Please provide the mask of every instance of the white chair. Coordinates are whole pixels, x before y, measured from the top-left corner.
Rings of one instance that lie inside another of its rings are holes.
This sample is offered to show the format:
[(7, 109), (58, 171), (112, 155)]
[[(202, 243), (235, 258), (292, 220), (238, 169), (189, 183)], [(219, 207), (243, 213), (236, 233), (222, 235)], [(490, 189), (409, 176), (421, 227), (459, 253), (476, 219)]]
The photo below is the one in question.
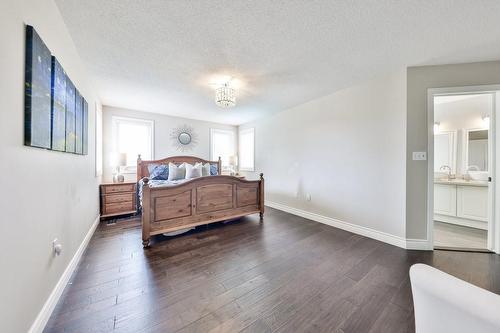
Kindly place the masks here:
[(491, 333), (500, 333), (500, 296), (461, 280), (425, 264), (415, 264), (410, 269), (410, 277), (413, 297), (415, 316), (416, 333)]

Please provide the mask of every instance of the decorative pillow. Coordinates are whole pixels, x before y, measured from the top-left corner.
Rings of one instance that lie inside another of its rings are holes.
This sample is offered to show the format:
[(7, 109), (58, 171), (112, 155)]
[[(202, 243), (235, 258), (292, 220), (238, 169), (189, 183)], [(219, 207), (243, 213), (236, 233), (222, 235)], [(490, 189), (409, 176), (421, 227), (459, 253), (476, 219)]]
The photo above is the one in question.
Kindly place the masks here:
[(218, 164), (210, 164), (210, 174), (211, 176), (216, 175), (218, 175)]
[(168, 180), (169, 172), (169, 167), (166, 165), (156, 165), (150, 173), (150, 177), (149, 178), (153, 180)]
[(208, 163), (202, 164), (201, 162), (197, 162), (195, 165), (195, 168), (197, 165), (201, 166), (202, 172), (202, 176), (210, 176), (210, 164)]
[(178, 166), (172, 163), (169, 163), (168, 168), (168, 179), (169, 181), (176, 180), (185, 179), (186, 168), (184, 163)]
[(202, 167), (201, 163), (196, 163), (194, 166), (190, 164), (187, 163), (185, 164), (186, 172), (185, 178), (187, 179), (198, 178), (202, 176)]
[(148, 168), (148, 171), (151, 176), (152, 171), (158, 166), (160, 165), (158, 164), (149, 164), (147, 168)]

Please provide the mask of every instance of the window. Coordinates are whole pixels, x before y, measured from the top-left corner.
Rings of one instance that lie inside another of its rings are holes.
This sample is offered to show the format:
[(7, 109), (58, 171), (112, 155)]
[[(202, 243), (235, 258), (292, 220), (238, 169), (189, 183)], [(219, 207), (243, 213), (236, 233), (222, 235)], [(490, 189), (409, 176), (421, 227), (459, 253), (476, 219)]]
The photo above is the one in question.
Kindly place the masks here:
[(230, 130), (216, 129), (210, 129), (210, 146), (211, 144), (210, 156), (211, 160), (217, 160), (220, 156), (222, 161), (223, 170), (227, 170), (230, 163), (230, 157), (235, 155), (235, 135), (234, 131)]
[(103, 119), (102, 114), (102, 110), (100, 106), (96, 101), (95, 103), (95, 160), (95, 176), (97, 177), (102, 176), (103, 170), (103, 153), (102, 155), (103, 147), (103, 136), (102, 123)]
[(113, 149), (113, 153), (126, 153), (126, 166), (123, 171), (132, 173), (136, 172), (137, 157), (140, 153), (142, 160), (152, 160), (154, 157), (153, 151), (154, 143), (154, 122), (149, 120), (144, 120), (131, 118), (117, 117), (112, 117)]
[(254, 132), (255, 134), (254, 128), (248, 128), (239, 131), (239, 169), (243, 171), (254, 171), (254, 143), (255, 137)]

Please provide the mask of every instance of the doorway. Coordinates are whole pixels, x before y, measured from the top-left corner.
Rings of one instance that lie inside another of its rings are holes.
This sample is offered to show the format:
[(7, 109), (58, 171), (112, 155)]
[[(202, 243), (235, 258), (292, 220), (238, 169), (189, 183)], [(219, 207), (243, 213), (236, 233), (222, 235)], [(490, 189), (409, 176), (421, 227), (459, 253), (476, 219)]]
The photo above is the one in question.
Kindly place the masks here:
[(429, 149), (428, 172), (429, 179), (428, 226), (429, 239), (434, 249), (441, 249), (467, 251), (493, 251), (497, 245), (499, 237), (495, 237), (500, 228), (495, 228), (494, 197), (495, 139), (494, 124), (497, 94), (496, 90), (484, 89), (485, 87), (468, 87), (466, 88), (442, 88), (429, 90), (429, 119), (432, 123), (429, 139)]

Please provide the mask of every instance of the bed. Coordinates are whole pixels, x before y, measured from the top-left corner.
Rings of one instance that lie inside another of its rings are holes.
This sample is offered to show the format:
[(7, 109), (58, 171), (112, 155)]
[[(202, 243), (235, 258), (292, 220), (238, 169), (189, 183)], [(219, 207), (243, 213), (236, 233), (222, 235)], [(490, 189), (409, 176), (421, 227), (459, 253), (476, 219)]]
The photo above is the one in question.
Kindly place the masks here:
[[(200, 158), (189, 156), (177, 156), (156, 160), (142, 160), (139, 154), (137, 162), (137, 174), (138, 188), (140, 192), (138, 202), (142, 211), (142, 243), (144, 248), (150, 247), (150, 238), (154, 235), (172, 232), (201, 225), (233, 219), (252, 214), (259, 213), (261, 221), (264, 213), (264, 180), (262, 172), (259, 180), (247, 180), (232, 176), (220, 175), (221, 169), (221, 161), (208, 161)], [(177, 165), (188, 163), (192, 165), (198, 162), (210, 164), (212, 170), (217, 170), (215, 175), (207, 176), (174, 182), (169, 181), (157, 182), (148, 178), (151, 166), (173, 163)]]

